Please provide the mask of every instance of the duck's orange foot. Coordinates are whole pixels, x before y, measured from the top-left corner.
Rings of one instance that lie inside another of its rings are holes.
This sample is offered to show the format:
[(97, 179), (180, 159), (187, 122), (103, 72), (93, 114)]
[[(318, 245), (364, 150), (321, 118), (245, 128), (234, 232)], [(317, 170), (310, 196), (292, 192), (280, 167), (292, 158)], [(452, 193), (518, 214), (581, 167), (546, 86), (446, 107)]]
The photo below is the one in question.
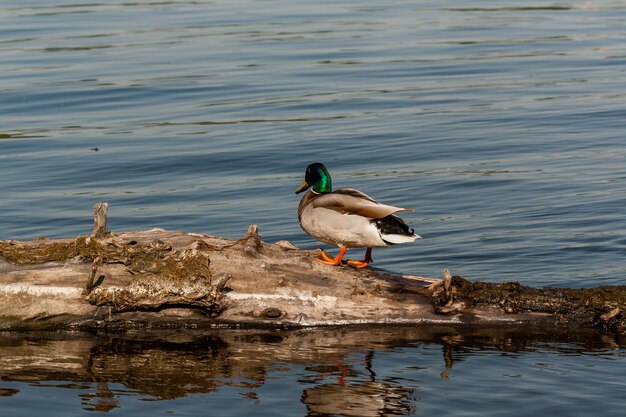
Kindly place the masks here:
[(347, 249), (345, 248), (341, 248), (339, 254), (334, 258), (330, 257), (326, 252), (322, 250), (320, 256), (320, 258), (315, 258), (316, 261), (326, 265), (334, 266), (339, 265), (342, 263), (342, 259), (345, 254)]
[(334, 262), (335, 258), (333, 258), (328, 255), (326, 251), (322, 250), (320, 254), (320, 258), (315, 258), (318, 260), (323, 260), (327, 262)]
[(365, 255), (363, 260), (358, 261), (354, 260), (345, 260), (348, 264), (360, 269), (367, 267), (373, 260), (371, 255), (372, 253), (372, 248), (367, 248), (366, 251)]
[(350, 265), (354, 266), (356, 268), (361, 269), (367, 267), (369, 264), (370, 263), (364, 260), (360, 261), (354, 260), (346, 260), (346, 262)]
[(337, 262), (331, 259), (330, 261), (320, 258), (315, 258), (314, 260), (318, 262), (326, 265), (335, 266), (340, 265), (342, 261), (340, 260)]

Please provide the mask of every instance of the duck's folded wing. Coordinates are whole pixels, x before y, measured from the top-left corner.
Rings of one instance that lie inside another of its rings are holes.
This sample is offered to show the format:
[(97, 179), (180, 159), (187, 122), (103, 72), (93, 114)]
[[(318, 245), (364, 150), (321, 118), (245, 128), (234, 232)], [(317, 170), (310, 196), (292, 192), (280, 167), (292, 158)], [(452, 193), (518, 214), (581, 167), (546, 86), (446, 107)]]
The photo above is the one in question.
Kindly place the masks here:
[(331, 209), (346, 214), (353, 214), (374, 219), (380, 219), (397, 212), (415, 211), (413, 209), (403, 208), (382, 204), (376, 201), (367, 195), (357, 190), (346, 188), (337, 190), (331, 193), (320, 195), (312, 201), (313, 208), (324, 208)]

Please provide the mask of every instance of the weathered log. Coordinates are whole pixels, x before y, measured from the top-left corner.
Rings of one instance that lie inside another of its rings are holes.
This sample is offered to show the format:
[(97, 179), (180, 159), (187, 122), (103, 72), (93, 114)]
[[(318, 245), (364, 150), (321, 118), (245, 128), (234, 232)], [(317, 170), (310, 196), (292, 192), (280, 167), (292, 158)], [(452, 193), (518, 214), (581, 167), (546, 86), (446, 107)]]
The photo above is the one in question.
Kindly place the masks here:
[(626, 306), (626, 287), (620, 286), (584, 289), (533, 288), (514, 283), (495, 284), (467, 281), (457, 276), (452, 278), (445, 270), (443, 280), (396, 274), (374, 268), (358, 270), (349, 266), (331, 267), (313, 261), (320, 251), (299, 249), (289, 242), (281, 241), (271, 244), (262, 241), (256, 225), (252, 225), (241, 239), (234, 241), (209, 235), (152, 229), (147, 231), (116, 233), (106, 231), (106, 203), (94, 206), (94, 231), (90, 236), (71, 239), (39, 239), (27, 242), (0, 241), (0, 329), (131, 327), (143, 326), (190, 327), (290, 327), (381, 323), (518, 324), (552, 326), (597, 326), (625, 331), (624, 313)]

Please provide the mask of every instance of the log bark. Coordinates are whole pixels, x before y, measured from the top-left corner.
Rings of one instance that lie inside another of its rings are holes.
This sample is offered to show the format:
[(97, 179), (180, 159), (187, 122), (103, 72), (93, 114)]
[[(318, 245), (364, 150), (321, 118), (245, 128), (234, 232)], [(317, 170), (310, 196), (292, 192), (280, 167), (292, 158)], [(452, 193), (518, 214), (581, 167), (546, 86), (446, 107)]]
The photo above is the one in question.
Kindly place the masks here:
[(520, 325), (543, 326), (581, 326), (609, 328), (621, 332), (625, 330), (626, 287), (619, 286), (584, 289), (533, 288), (514, 283), (499, 284), (467, 281), (444, 271), (442, 280), (397, 274), (374, 268), (358, 270), (349, 266), (332, 267), (315, 262), (319, 250), (301, 250), (285, 240), (270, 244), (262, 241), (257, 226), (252, 225), (241, 239), (235, 241), (210, 235), (154, 229), (143, 231), (115, 233), (106, 230), (107, 203), (99, 203), (94, 206), (94, 230), (90, 235), (69, 239), (41, 239), (25, 242), (10, 240), (0, 241), (0, 330), (67, 328), (205, 327), (257, 327), (286, 328), (331, 325), (381, 324)]

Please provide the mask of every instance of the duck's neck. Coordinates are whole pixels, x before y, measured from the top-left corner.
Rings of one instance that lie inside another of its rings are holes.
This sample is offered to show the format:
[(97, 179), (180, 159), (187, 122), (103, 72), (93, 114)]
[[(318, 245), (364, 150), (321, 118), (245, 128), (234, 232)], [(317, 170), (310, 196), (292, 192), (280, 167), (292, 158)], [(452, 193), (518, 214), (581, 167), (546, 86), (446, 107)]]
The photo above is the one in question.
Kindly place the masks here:
[(330, 176), (328, 175), (322, 175), (318, 181), (312, 186), (312, 191), (319, 194), (324, 193), (328, 193), (332, 192), (332, 181)]

